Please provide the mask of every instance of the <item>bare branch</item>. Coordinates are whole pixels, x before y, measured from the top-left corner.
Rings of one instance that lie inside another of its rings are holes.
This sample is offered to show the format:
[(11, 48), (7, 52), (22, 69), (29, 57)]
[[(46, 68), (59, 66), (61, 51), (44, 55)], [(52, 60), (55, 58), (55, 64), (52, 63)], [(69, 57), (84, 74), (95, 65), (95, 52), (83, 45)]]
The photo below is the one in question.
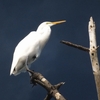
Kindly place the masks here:
[(65, 82), (61, 82), (55, 85), (53, 86), (58, 90), (63, 84), (64, 86)]
[(61, 43), (65, 44), (72, 47), (77, 48), (81, 50), (89, 52), (89, 49), (80, 45), (74, 44), (70, 42), (62, 40)]
[(90, 52), (89, 53), (91, 61), (93, 71), (96, 85), (97, 92), (98, 98), (98, 100), (100, 100), (100, 70), (98, 58), (97, 51), (98, 47), (96, 41), (96, 35), (95, 31), (96, 27), (95, 26), (95, 22), (94, 22), (92, 17), (90, 17), (90, 19), (88, 27), (89, 34), (90, 48)]
[(95, 80), (97, 92), (98, 98), (98, 100), (100, 100), (100, 68), (98, 59), (97, 50), (99, 47), (98, 45), (97, 47), (96, 38), (95, 28), (96, 30), (95, 22), (94, 22), (92, 17), (90, 17), (89, 25), (88, 26), (89, 38), (90, 44), (90, 48), (89, 49), (80, 45), (74, 44), (70, 42), (62, 40), (61, 43), (65, 44), (69, 46), (71, 46), (75, 48), (77, 48), (84, 51), (88, 51), (90, 56), (91, 62), (92, 67)]
[(47, 90), (48, 93), (44, 100), (49, 100), (53, 97), (57, 100), (67, 100), (59, 93), (58, 89), (65, 83), (63, 82), (62, 82), (56, 85), (52, 85), (46, 78), (45, 79), (43, 75), (37, 72), (27, 69), (27, 70), (30, 74), (30, 80), (33, 85), (38, 84), (40, 85)]
[(47, 94), (44, 100), (50, 100), (52, 97), (50, 94)]
[(97, 50), (98, 46), (97, 48), (96, 38), (95, 27), (95, 22), (94, 24), (93, 19), (91, 16), (90, 19), (88, 27), (89, 34), (90, 48), (90, 52), (89, 52), (92, 66), (92, 68), (95, 73), (99, 72), (100, 67), (99, 69), (99, 63), (97, 54)]

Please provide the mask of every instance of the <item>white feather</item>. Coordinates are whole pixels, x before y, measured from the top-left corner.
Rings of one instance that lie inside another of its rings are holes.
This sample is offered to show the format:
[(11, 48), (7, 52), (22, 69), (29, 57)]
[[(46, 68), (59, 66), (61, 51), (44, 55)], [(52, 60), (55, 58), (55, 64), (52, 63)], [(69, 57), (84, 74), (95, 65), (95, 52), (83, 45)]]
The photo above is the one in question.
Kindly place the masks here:
[(13, 56), (12, 67), (11, 65), (10, 75), (12, 74), (17, 75), (21, 73), (22, 72), (26, 71), (26, 67), (28, 68), (30, 64), (36, 60), (39, 56), (42, 50), (49, 38), (50, 37), (51, 29), (50, 27), (56, 24), (58, 24), (66, 21), (58, 21), (56, 22), (43, 22), (42, 25), (41, 23), (37, 29), (37, 31), (33, 31), (29, 33), (26, 37), (19, 42), (15, 49)]

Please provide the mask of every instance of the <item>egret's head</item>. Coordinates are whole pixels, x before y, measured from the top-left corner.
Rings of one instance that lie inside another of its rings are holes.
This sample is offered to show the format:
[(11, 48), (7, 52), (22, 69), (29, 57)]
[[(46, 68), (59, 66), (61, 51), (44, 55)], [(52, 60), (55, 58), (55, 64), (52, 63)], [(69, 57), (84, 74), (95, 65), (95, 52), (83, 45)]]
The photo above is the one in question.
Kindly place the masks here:
[(49, 28), (54, 25), (59, 24), (67, 21), (65, 20), (61, 20), (63, 21), (59, 21), (51, 22), (47, 21), (40, 24), (37, 30), (44, 30)]

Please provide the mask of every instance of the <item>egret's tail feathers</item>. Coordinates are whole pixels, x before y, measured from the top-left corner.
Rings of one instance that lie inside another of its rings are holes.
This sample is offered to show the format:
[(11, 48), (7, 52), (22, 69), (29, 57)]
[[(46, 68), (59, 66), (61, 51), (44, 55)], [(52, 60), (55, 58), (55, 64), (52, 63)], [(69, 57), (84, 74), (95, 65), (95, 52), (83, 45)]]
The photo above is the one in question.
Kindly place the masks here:
[(10, 77), (12, 74), (13, 73), (10, 73)]
[(10, 74), (11, 76), (13, 73), (11, 69)]

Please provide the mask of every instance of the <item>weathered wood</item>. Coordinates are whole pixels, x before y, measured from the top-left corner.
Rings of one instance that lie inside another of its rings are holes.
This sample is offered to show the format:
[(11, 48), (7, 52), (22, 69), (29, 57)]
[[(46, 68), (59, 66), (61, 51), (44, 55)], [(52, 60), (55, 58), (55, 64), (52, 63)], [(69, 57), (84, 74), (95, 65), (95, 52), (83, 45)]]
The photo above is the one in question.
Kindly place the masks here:
[(97, 50), (98, 46), (97, 48), (96, 38), (96, 34), (95, 29), (96, 29), (95, 24), (95, 22), (94, 22), (92, 17), (90, 17), (89, 25), (88, 25), (89, 39), (90, 43), (90, 47), (89, 50), (90, 48), (89, 56), (90, 54), (91, 63), (94, 75), (96, 86), (98, 98), (98, 100), (100, 100), (100, 68), (98, 59)]
[(59, 93), (58, 89), (65, 83), (63, 82), (59, 83), (56, 85), (52, 85), (46, 78), (45, 79), (43, 75), (37, 72), (27, 69), (27, 70), (30, 74), (30, 80), (33, 85), (35, 85), (39, 84), (40, 85), (47, 90), (47, 94), (48, 93), (44, 100), (50, 100), (53, 96), (55, 99), (56, 100), (67, 100)]
[(89, 47), (90, 51), (91, 52), (89, 52), (92, 66), (93, 71), (96, 73), (98, 73), (100, 68), (99, 67), (99, 63), (97, 53), (97, 49), (96, 36), (95, 30), (96, 26), (95, 28), (95, 22), (94, 24), (93, 19), (91, 16), (88, 27), (89, 34), (90, 48)]
[(95, 82), (97, 91), (98, 100), (100, 100), (100, 72), (99, 70), (98, 74), (94, 73)]
[(91, 61), (91, 63), (92, 67), (95, 80), (96, 87), (97, 91), (98, 100), (100, 100), (100, 68), (98, 58), (97, 51), (99, 46), (97, 46), (96, 39), (96, 35), (95, 31), (96, 27), (95, 26), (95, 22), (94, 22), (92, 17), (90, 17), (90, 19), (88, 27), (89, 36), (90, 48), (89, 49), (80, 45), (74, 44), (70, 42), (62, 40), (61, 43), (65, 44), (69, 46), (71, 46), (78, 49), (89, 52), (90, 57)]

